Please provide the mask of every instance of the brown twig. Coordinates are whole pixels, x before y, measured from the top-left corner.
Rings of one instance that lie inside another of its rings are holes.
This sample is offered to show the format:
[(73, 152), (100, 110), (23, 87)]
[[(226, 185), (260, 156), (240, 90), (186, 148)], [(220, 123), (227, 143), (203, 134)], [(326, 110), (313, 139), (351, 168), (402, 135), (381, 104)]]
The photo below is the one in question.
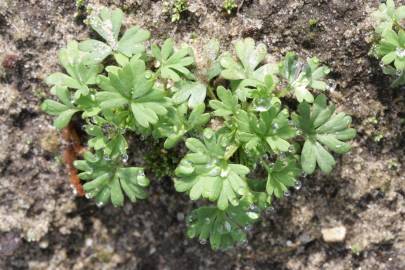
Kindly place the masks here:
[(73, 125), (69, 124), (67, 127), (62, 130), (62, 138), (65, 145), (63, 151), (63, 158), (66, 165), (68, 169), (70, 180), (70, 182), (74, 189), (77, 193), (77, 195), (81, 197), (85, 195), (85, 193), (79, 179), (77, 170), (72, 163), (77, 159), (77, 157), (84, 152), (85, 148), (81, 146), (79, 137)]

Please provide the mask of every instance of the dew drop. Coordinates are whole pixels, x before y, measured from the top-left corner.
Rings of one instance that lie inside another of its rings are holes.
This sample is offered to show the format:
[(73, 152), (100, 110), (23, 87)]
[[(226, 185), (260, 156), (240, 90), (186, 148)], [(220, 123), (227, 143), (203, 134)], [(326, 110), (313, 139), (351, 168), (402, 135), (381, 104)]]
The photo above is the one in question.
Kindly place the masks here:
[(251, 219), (258, 219), (259, 218), (259, 214), (255, 212), (247, 212), (248, 217)]
[(238, 199), (237, 199), (234, 197), (230, 199), (231, 204), (235, 206), (238, 205), (239, 205), (239, 203)]
[(335, 81), (331, 79), (329, 79), (328, 82), (329, 85), (327, 86), (327, 90), (331, 92), (334, 92), (336, 89), (337, 85), (336, 81)]
[(284, 192), (284, 196), (287, 197), (289, 197), (291, 195), (289, 191), (285, 191), (287, 192)]
[(100, 208), (100, 207), (104, 206), (104, 203), (102, 202), (98, 202), (97, 201), (96, 206)]
[(70, 185), (70, 187), (72, 190), (73, 195), (77, 195), (77, 189), (72, 185)]
[(208, 168), (212, 168), (218, 165), (219, 164), (219, 160), (215, 159), (213, 160), (212, 160), (208, 163), (207, 163), (206, 167)]
[(240, 242), (240, 246), (243, 248), (247, 247), (248, 243), (248, 242), (246, 239)]
[(254, 212), (258, 212), (259, 210), (259, 208), (255, 205), (251, 205), (249, 208), (250, 210)]
[(231, 225), (230, 223), (226, 221), (224, 224), (225, 229), (227, 232), (231, 232), (231, 228), (232, 230)]
[(206, 129), (204, 132), (204, 137), (207, 139), (211, 139), (213, 136), (213, 131), (209, 129)]
[(266, 214), (271, 214), (275, 212), (275, 208), (271, 206), (266, 209)]
[(405, 49), (399, 48), (397, 48), (396, 51), (396, 55), (401, 58), (405, 57)]
[(273, 123), (272, 126), (273, 129), (277, 130), (279, 127), (278, 123)]
[(271, 107), (271, 99), (267, 98), (257, 98), (259, 99), (255, 99), (253, 102), (254, 109), (259, 112), (263, 112), (268, 111)]
[(222, 169), (220, 175), (220, 176), (224, 178), (227, 177), (228, 177), (229, 173), (229, 168), (225, 169)]
[(186, 221), (188, 222), (186, 223), (190, 223), (189, 224), (194, 222), (195, 221), (194, 216), (190, 215), (188, 216)]
[(240, 187), (237, 191), (238, 194), (243, 195), (246, 193), (246, 189), (244, 187)]
[(123, 163), (127, 163), (128, 159), (129, 158), (127, 154), (124, 154), (122, 157), (122, 161)]
[(208, 176), (213, 176), (211, 177), (217, 176), (221, 173), (221, 169), (219, 167), (215, 167), (213, 168), (208, 172)]
[(297, 190), (300, 190), (302, 186), (302, 182), (300, 181), (296, 181), (294, 188)]

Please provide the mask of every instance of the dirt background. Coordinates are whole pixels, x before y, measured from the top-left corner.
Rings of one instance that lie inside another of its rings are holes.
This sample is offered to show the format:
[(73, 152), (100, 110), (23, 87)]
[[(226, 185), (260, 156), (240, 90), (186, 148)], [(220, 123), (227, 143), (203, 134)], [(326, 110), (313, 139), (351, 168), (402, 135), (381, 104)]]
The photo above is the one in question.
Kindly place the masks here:
[[(225, 252), (212, 252), (208, 246), (186, 238), (184, 217), (193, 207), (184, 194), (175, 194), (170, 178), (154, 179), (150, 189), (150, 199), (136, 204), (127, 204), (121, 209), (110, 206), (99, 208), (91, 201), (73, 196), (64, 167), (60, 160), (59, 137), (51, 125), (52, 119), (39, 110), (39, 104), (49, 93), (49, 88), (42, 82), (46, 76), (59, 68), (57, 62), (57, 51), (72, 39), (84, 40), (90, 34), (81, 17), (75, 17), (76, 11), (74, 0), (0, 0), (0, 56), (2, 64), (0, 68), (0, 269), (138, 269), (142, 270), (165, 269), (334, 269), (387, 269), (398, 270), (405, 269), (405, 250), (404, 103), (405, 89), (389, 89), (389, 79), (382, 75), (378, 62), (367, 56), (373, 36), (369, 13), (378, 6), (379, 1), (352, 0), (278, 0), (244, 1), (238, 13), (228, 16), (221, 8), (222, 0), (190, 0), (190, 7), (179, 22), (171, 23), (169, 17), (162, 13), (162, 1), (137, 0), (89, 1), (95, 8), (101, 5), (122, 7), (127, 14), (126, 24), (137, 24), (150, 30), (155, 42), (171, 37), (192, 44), (198, 53), (209, 38), (218, 38), (225, 48), (240, 37), (252, 37), (267, 44), (272, 55), (278, 59), (291, 49), (303, 57), (316, 56), (333, 69), (330, 78), (337, 88), (327, 94), (343, 110), (353, 115), (354, 125), (358, 130), (352, 152), (338, 159), (338, 165), (331, 175), (316, 174), (302, 179), (303, 187), (288, 197), (275, 203), (273, 212), (266, 213), (250, 232), (248, 244)], [(343, 225), (347, 231), (345, 240), (335, 244), (324, 242), (320, 230)], [(147, 143), (140, 140), (130, 162), (137, 163), (151, 148), (143, 148)], [(309, 26), (311, 18), (317, 21), (315, 28)]]

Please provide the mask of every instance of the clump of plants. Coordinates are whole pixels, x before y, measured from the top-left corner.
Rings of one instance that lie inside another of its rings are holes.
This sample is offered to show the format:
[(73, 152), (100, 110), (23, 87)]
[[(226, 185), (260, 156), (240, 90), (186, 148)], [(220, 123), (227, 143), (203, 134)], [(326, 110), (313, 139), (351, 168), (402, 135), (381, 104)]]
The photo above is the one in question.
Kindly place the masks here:
[(176, 22), (180, 20), (181, 18), (181, 14), (188, 9), (188, 0), (173, 0), (167, 1), (165, 0), (163, 3), (163, 9), (164, 13), (166, 13), (170, 14), (172, 23), (173, 22)]
[(235, 1), (236, 0), (224, 0), (223, 3), (223, 7), (227, 13), (227, 14), (231, 14), (238, 6)]
[(381, 4), (378, 10), (372, 14), (375, 24), (375, 29), (376, 41), (371, 51), (371, 54), (381, 61), (380, 64), (383, 70), (384, 74), (390, 75), (394, 80), (392, 84), (393, 87), (397, 87), (405, 84), (405, 10), (405, 6), (403, 5), (396, 8), (395, 4), (393, 0), (387, 0), (385, 4)]
[(89, 25), (99, 35), (99, 39), (91, 39), (80, 42), (72, 41), (58, 55), (65, 72), (52, 73), (46, 80), (57, 100), (47, 99), (42, 105), (43, 110), (56, 117), (53, 124), (59, 129), (66, 128), (74, 114), (82, 120), (87, 139), (87, 151), (74, 164), (77, 169), (87, 198), (93, 198), (100, 207), (110, 202), (115, 206), (122, 206), (126, 198), (132, 202), (147, 198), (149, 181), (142, 166), (128, 166), (128, 137), (136, 135), (162, 140), (165, 149), (185, 146), (188, 150), (175, 169), (173, 181), (176, 191), (185, 193), (192, 201), (201, 200), (204, 204), (190, 213), (187, 219), (188, 237), (200, 239), (201, 244), (209, 241), (213, 249), (225, 249), (246, 240), (246, 231), (260, 216), (261, 212), (272, 205), (273, 200), (288, 196), (290, 188), (300, 188), (300, 175), (313, 173), (318, 168), (325, 173), (330, 173), (336, 163), (334, 155), (348, 152), (351, 148), (349, 142), (357, 132), (351, 127), (351, 117), (336, 110), (323, 93), (328, 86), (324, 79), (330, 71), (314, 57), (303, 61), (291, 52), (278, 63), (266, 63), (268, 54), (266, 46), (249, 38), (235, 42), (234, 51), (220, 53), (219, 42), (212, 41), (207, 45), (208, 68), (202, 71), (196, 68), (193, 50), (186, 46), (177, 47), (172, 39), (167, 39), (162, 45), (154, 44), (147, 48), (145, 42), (151, 37), (149, 32), (135, 26), (122, 31), (123, 12), (119, 9), (111, 10), (105, 8), (89, 17)]

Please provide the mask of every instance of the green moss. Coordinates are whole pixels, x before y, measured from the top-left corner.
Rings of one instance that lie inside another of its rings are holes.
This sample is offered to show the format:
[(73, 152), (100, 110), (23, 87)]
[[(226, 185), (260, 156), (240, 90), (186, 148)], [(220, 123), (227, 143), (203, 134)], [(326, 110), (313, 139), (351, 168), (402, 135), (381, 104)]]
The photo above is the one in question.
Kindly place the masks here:
[(145, 170), (151, 172), (158, 180), (166, 176), (170, 176), (170, 177), (174, 176), (174, 171), (178, 164), (180, 160), (181, 155), (180, 155), (174, 150), (165, 150), (161, 143), (155, 145), (151, 151), (145, 156)]

